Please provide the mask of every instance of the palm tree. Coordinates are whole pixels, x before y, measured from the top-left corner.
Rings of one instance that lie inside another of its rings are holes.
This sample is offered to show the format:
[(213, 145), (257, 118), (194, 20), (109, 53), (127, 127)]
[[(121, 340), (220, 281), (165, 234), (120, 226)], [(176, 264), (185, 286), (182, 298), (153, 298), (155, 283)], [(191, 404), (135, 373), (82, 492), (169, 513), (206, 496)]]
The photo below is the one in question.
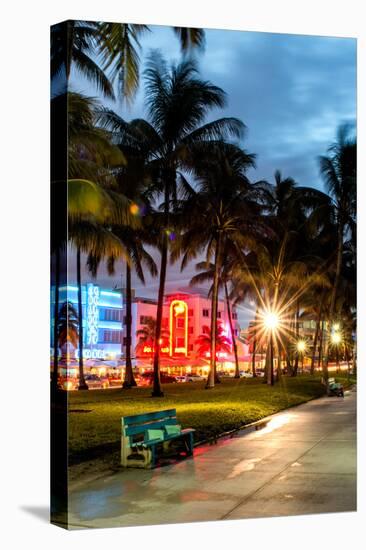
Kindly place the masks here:
[(125, 160), (120, 150), (110, 142), (110, 136), (104, 129), (95, 127), (95, 110), (99, 107), (97, 102), (80, 94), (71, 93), (56, 97), (54, 101), (61, 101), (65, 95), (69, 106), (68, 129), (69, 140), (68, 161), (68, 209), (69, 227), (68, 239), (76, 248), (76, 263), (78, 295), (79, 341), (79, 389), (88, 389), (84, 379), (83, 364), (83, 322), (81, 268), (81, 252), (89, 253), (94, 257), (119, 256), (127, 257), (126, 249), (118, 238), (105, 225), (106, 221), (131, 225), (135, 223), (132, 216), (129, 212), (129, 202), (125, 197), (113, 195), (113, 201), (110, 194), (102, 188), (114, 184), (114, 179), (110, 166), (123, 163)]
[[(231, 344), (230, 340), (226, 335), (224, 328), (221, 322), (217, 322), (215, 334), (216, 344), (216, 356), (220, 351), (228, 353), (232, 352), (231, 351)], [(207, 325), (202, 327), (203, 332), (198, 337), (195, 342), (198, 346), (198, 352), (200, 355), (207, 354), (211, 354), (211, 330)]]
[[(238, 354), (236, 339), (232, 318), (232, 309), (230, 295), (228, 287), (230, 279), (230, 270), (232, 265), (232, 261), (227, 250), (224, 255), (226, 259), (225, 263), (222, 267), (222, 271), (220, 275), (219, 284), (219, 288), (224, 287), (225, 299), (230, 331), (235, 363), (235, 378), (240, 378), (240, 374)], [(196, 265), (196, 269), (202, 269), (203, 271), (192, 277), (190, 284), (191, 286), (214, 280), (215, 266), (211, 262), (208, 266), (206, 262), (200, 262)], [(211, 287), (207, 296), (211, 296), (212, 292), (212, 285)], [(234, 257), (234, 262), (236, 261), (236, 257)]]
[[(338, 130), (337, 141), (329, 147), (327, 156), (323, 156), (319, 157), (320, 171), (328, 192), (332, 199), (336, 215), (337, 244), (333, 287), (330, 300), (330, 304), (328, 314), (328, 325), (334, 322), (336, 300), (342, 267), (342, 260), (344, 245), (344, 239), (347, 234), (355, 235), (356, 199), (356, 139), (350, 135), (351, 129), (350, 125), (341, 125)], [(327, 338), (325, 347), (324, 370), (325, 379), (329, 378), (327, 369), (328, 361), (328, 351)]]
[[(151, 30), (147, 25), (134, 24), (75, 21), (70, 20), (53, 26), (51, 30), (51, 78), (62, 75), (68, 83), (72, 66), (77, 69), (107, 97), (114, 98), (113, 84), (117, 81), (119, 94), (123, 99), (131, 100), (138, 89), (140, 60), (139, 51), (141, 50), (140, 39), (145, 33)], [(197, 28), (171, 27), (180, 42), (182, 54), (188, 54), (194, 50), (202, 49), (204, 45), (204, 30)], [(101, 66), (98, 65), (97, 60), (101, 60)]]
[(173, 262), (183, 253), (181, 269), (185, 267), (189, 261), (205, 251), (207, 265), (213, 260), (214, 269), (211, 302), (211, 337), (210, 370), (206, 385), (207, 389), (214, 387), (216, 366), (215, 333), (220, 276), (225, 260), (225, 252), (228, 246), (241, 254), (243, 249), (255, 245), (255, 237), (260, 238), (263, 227), (259, 219), (260, 207), (257, 202), (257, 187), (250, 184), (245, 171), (254, 164), (254, 156), (247, 153), (236, 146), (222, 143), (213, 150), (212, 158), (196, 158), (195, 169), (198, 190), (182, 205), (182, 231), (172, 256)]
[(74, 348), (78, 347), (79, 330), (79, 324), (78, 315), (72, 303), (67, 301), (62, 304), (59, 312), (58, 319), (58, 325), (57, 329), (58, 333), (58, 343), (61, 348), (70, 341)]
[[(141, 329), (137, 330), (136, 335), (140, 338), (136, 346), (136, 351), (146, 346), (150, 347), (152, 351), (152, 362), (153, 364), (154, 351), (154, 347), (156, 328), (156, 319), (151, 317), (147, 317)], [(161, 335), (162, 338), (166, 338), (169, 336), (169, 332), (162, 328)]]
[[(118, 81), (119, 92), (121, 97), (131, 100), (138, 88), (140, 75), (139, 72), (140, 60), (139, 51), (141, 50), (140, 39), (145, 33), (151, 31), (150, 27), (146, 25), (113, 23), (99, 23), (99, 29), (98, 50), (100, 53), (104, 69), (109, 73), (112, 82)], [(196, 50), (202, 49), (204, 44), (204, 30), (197, 28), (173, 27), (172, 28), (180, 43), (182, 53), (186, 54)]]
[(191, 170), (195, 164), (194, 160), (199, 154), (203, 156), (210, 142), (230, 136), (240, 137), (243, 130), (243, 124), (235, 118), (222, 118), (202, 125), (206, 116), (212, 108), (225, 106), (225, 93), (219, 88), (198, 78), (195, 61), (185, 60), (169, 69), (161, 56), (155, 52), (149, 59), (145, 73), (145, 95), (149, 121), (133, 121), (135, 131), (140, 133), (151, 145), (150, 164), (153, 182), (149, 189), (151, 198), (163, 196), (162, 226), (160, 226), (159, 245), (161, 256), (156, 329), (154, 351), (154, 373), (153, 396), (162, 396), (159, 371), (159, 343), (161, 329), (169, 244), (172, 238), (173, 222), (171, 208), (177, 201), (179, 194), (191, 193), (192, 189), (182, 172), (185, 168)]
[(65, 79), (66, 89), (68, 83), (72, 65), (91, 81), (107, 97), (114, 98), (113, 86), (104, 72), (95, 61), (95, 46), (99, 38), (99, 33), (98, 24), (90, 22), (69, 20), (52, 26), (51, 31), (51, 79), (60, 76)]

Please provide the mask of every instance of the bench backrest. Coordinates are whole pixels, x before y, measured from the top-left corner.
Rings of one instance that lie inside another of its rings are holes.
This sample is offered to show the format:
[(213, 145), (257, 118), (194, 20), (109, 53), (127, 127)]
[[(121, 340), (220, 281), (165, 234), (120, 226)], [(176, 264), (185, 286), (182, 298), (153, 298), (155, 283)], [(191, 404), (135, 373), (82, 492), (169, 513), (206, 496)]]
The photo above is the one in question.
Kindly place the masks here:
[(145, 440), (146, 432), (149, 429), (161, 429), (166, 425), (177, 425), (178, 423), (176, 415), (176, 409), (168, 409), (170, 410), (157, 411), (142, 414), (127, 416), (121, 418), (122, 426), (122, 436), (127, 438), (128, 436), (130, 443)]
[(328, 384), (334, 384), (335, 382), (335, 378), (328, 378)]

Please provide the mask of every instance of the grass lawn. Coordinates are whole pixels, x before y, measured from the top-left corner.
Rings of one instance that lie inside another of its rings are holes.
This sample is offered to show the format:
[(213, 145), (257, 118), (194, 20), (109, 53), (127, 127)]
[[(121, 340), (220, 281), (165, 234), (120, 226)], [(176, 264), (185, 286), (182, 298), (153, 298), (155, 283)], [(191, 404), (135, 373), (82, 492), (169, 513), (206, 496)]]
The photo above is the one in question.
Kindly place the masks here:
[[(282, 381), (273, 387), (263, 384), (263, 379), (225, 379), (212, 390), (204, 390), (205, 382), (201, 382), (164, 385), (165, 398), (151, 398), (151, 388), (147, 387), (128, 390), (115, 389), (103, 390), (76, 391), (69, 394), (69, 440), (70, 462), (90, 459), (118, 449), (120, 438), (120, 420), (122, 416), (176, 407), (178, 419), (183, 427), (192, 427), (196, 429), (195, 440), (200, 441), (262, 418), (286, 408), (311, 400), (324, 394), (324, 390), (319, 377), (299, 376), (295, 378), (284, 377)], [(347, 379), (337, 376), (337, 381), (341, 381), (346, 387)]]

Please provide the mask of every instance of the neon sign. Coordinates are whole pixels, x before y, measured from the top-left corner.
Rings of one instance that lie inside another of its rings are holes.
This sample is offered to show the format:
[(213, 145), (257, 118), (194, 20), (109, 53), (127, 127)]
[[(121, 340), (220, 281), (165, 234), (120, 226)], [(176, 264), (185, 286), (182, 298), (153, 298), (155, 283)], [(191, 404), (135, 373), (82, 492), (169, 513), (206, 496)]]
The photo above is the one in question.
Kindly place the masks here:
[(99, 312), (98, 308), (99, 298), (99, 287), (92, 284), (88, 284), (87, 287), (87, 344), (91, 345), (95, 345), (98, 341), (98, 330)]
[[(173, 300), (170, 305), (169, 326), (170, 326), (169, 343), (169, 353), (171, 357), (175, 353), (187, 356), (188, 350), (188, 308), (186, 303), (182, 300)], [(180, 319), (183, 322), (179, 323)]]

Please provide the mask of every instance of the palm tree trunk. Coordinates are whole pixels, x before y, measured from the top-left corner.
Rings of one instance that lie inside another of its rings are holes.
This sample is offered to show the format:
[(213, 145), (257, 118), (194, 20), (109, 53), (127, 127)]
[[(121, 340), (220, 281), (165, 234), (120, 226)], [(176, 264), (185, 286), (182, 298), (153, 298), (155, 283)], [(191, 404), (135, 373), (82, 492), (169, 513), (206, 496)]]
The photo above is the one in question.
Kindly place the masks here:
[(153, 368), (154, 372), (152, 397), (163, 397), (164, 395), (161, 387), (160, 376), (160, 367), (159, 363), (160, 355), (160, 348), (159, 344), (161, 333), (162, 320), (165, 285), (167, 262), (168, 247), (166, 234), (164, 237), (164, 241), (162, 251), (160, 273), (159, 287), (157, 311), (156, 326), (154, 345), (154, 353)]
[(257, 347), (256, 330), (254, 326), (253, 338), (252, 357), (252, 372), (253, 378), (257, 377), (256, 370), (256, 349)]
[(270, 332), (269, 341), (269, 345), (267, 349), (269, 349), (269, 360), (267, 369), (267, 384), (273, 386), (274, 384), (274, 371), (273, 367), (274, 355), (274, 349), (273, 338), (272, 329)]
[(52, 386), (55, 390), (58, 386), (58, 328), (59, 306), (59, 297), (60, 275), (60, 249), (58, 246), (55, 251), (55, 285), (54, 308), (54, 316), (53, 339), (54, 350), (53, 363)]
[(164, 220), (163, 237), (160, 272), (159, 287), (157, 311), (156, 326), (154, 342), (154, 353), (153, 368), (154, 372), (153, 381), (153, 386), (152, 397), (163, 397), (164, 395), (161, 387), (160, 374), (160, 342), (162, 323), (165, 286), (167, 266), (168, 250), (168, 235), (165, 233), (169, 223), (169, 186), (167, 182), (165, 186), (164, 201)]
[[(331, 296), (329, 311), (328, 322), (328, 330), (330, 335), (331, 326), (334, 320), (335, 306), (340, 277), (342, 265), (343, 246), (344, 228), (343, 223), (339, 222), (338, 227), (337, 257), (335, 278)], [(328, 372), (329, 350), (329, 336), (325, 342), (325, 349), (323, 367), (323, 376), (326, 382), (327, 382), (329, 376)]]
[(78, 309), (79, 331), (79, 385), (78, 390), (88, 390), (88, 387), (85, 381), (84, 375), (83, 364), (83, 324), (82, 301), (82, 295), (81, 272), (80, 249), (78, 246), (77, 251), (77, 276), (78, 298)]
[(236, 378), (240, 378), (239, 366), (238, 355), (237, 346), (232, 320), (230, 303), (228, 290), (227, 286), (227, 282), (225, 280), (224, 285), (225, 291), (225, 295), (227, 307), (229, 322), (230, 331), (232, 340), (234, 354), (235, 360), (235, 373), (234, 377)]
[(320, 368), (322, 366), (323, 360), (323, 346), (324, 326), (324, 322), (325, 321), (321, 320), (320, 324), (320, 328), (319, 347), (318, 368)]
[[(297, 299), (296, 303), (295, 322), (295, 334), (296, 342), (298, 342), (299, 336), (299, 313), (300, 309), (299, 305), (299, 301)], [(292, 376), (296, 377), (298, 372), (299, 357), (299, 353), (297, 350), (295, 353), (295, 362), (292, 374)]]
[(218, 287), (219, 283), (219, 275), (221, 268), (220, 264), (222, 235), (219, 230), (217, 239), (215, 255), (215, 268), (211, 304), (211, 313), (210, 356), (210, 369), (205, 388), (210, 389), (215, 386), (216, 358), (216, 344), (217, 322)]
[(131, 279), (131, 268), (127, 261), (126, 264), (126, 357), (125, 376), (122, 388), (129, 389), (132, 387), (137, 385), (134, 376), (132, 367), (131, 354), (131, 348), (132, 340), (131, 336), (132, 322), (132, 302)]
[(321, 317), (322, 311), (322, 300), (318, 310), (318, 314), (316, 322), (316, 328), (314, 338), (313, 348), (311, 362), (310, 374), (314, 376), (315, 362), (315, 358), (320, 328)]

